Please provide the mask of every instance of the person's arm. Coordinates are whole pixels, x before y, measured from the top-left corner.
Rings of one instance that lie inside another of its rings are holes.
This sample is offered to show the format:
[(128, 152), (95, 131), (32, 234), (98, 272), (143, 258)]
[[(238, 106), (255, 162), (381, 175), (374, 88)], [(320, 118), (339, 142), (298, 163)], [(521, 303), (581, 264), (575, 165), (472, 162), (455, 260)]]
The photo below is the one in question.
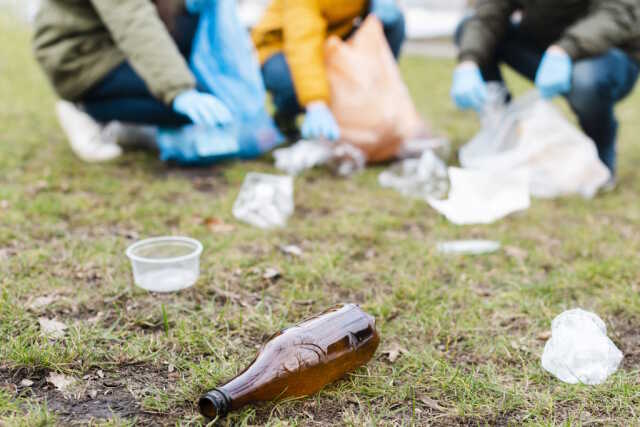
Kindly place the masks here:
[(566, 30), (563, 36), (556, 44), (564, 50), (573, 60), (600, 55), (612, 48), (625, 43), (638, 33), (637, 29), (640, 24), (640, 2), (636, 0), (594, 0), (586, 17), (580, 20)]
[(460, 43), (459, 62), (471, 61), (482, 67), (488, 64), (494, 56), (496, 48), (506, 33), (510, 20), (512, 14), (516, 8), (512, 0), (478, 0), (474, 9), (474, 14), (469, 18), (464, 27)]
[(155, 7), (150, 0), (91, 0), (92, 4), (110, 33), (116, 45), (124, 54), (131, 65), (144, 81), (154, 96), (170, 106), (176, 96), (195, 87), (195, 79), (186, 62), (159, 16)]
[(300, 104), (305, 107), (311, 103), (319, 101), (328, 103), (330, 95), (329, 86), (324, 59), (324, 46), (327, 36), (327, 23), (321, 12), (318, 0), (285, 0), (283, 6), (283, 21), (284, 53), (291, 71), (293, 81)]

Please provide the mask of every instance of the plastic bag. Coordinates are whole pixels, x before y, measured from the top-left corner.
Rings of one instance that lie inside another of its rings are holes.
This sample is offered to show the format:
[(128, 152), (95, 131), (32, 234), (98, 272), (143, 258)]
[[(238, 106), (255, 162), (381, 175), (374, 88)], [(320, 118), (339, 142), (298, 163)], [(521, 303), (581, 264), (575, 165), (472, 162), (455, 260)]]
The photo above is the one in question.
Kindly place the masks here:
[(623, 354), (608, 337), (605, 324), (596, 314), (579, 309), (574, 309), (561, 314), (552, 321), (552, 336), (545, 345), (542, 361), (543, 368), (564, 382), (572, 384), (581, 383), (591, 385), (601, 384), (611, 375), (616, 372), (623, 358)]
[(420, 159), (407, 159), (393, 166), (379, 175), (378, 181), (381, 186), (387, 188), (392, 188), (407, 196), (418, 198), (425, 200), (429, 198), (441, 198), (446, 196), (449, 188), (449, 181), (447, 167), (432, 151), (425, 151)]
[(260, 228), (267, 229), (286, 226), (288, 218), (294, 213), (293, 186), (293, 178), (289, 176), (279, 176), (257, 173), (249, 173), (245, 178), (243, 185), (233, 207), (233, 214), (238, 219)]
[(579, 194), (587, 198), (593, 197), (601, 186), (609, 180), (610, 172), (599, 159), (594, 143), (585, 135), (566, 120), (562, 114), (552, 104), (541, 99), (535, 90), (512, 103), (502, 111), (498, 108), (483, 118), (483, 128), (474, 139), (460, 150), (460, 162), (463, 167), (491, 171), (524, 171), (529, 174), (531, 194), (536, 197), (551, 198), (568, 195)]
[[(209, 163), (230, 157), (245, 158), (253, 158), (271, 150), (283, 142), (284, 138), (277, 129), (266, 109), (266, 90), (263, 83), (259, 65), (248, 33), (240, 21), (235, 0), (217, 0), (201, 14), (194, 41), (190, 65), (200, 87), (218, 97), (232, 112), (234, 119), (234, 124), (211, 131), (212, 138), (205, 138), (206, 131), (184, 130), (162, 130), (163, 139), (159, 145), (162, 158), (188, 164)], [(236, 139), (236, 148), (234, 152), (231, 148), (230, 139)], [(215, 146), (221, 143), (225, 148)]]
[(492, 223), (512, 213), (528, 209), (530, 205), (529, 180), (527, 172), (500, 172), (496, 173), (455, 168), (451, 167), (449, 171), (451, 187), (448, 200), (439, 200), (435, 198), (428, 198), (428, 203), (435, 209), (446, 216), (448, 220), (457, 225), (482, 224)]
[(331, 142), (302, 140), (289, 147), (275, 150), (273, 154), (275, 161), (275, 167), (280, 170), (285, 172), (290, 175), (297, 175), (302, 172), (311, 168), (327, 164), (332, 156), (332, 146)]
[(430, 136), (428, 129), (418, 114), (385, 38), (382, 24), (375, 16), (370, 15), (354, 35), (346, 42), (335, 36), (328, 39), (325, 48), (325, 59), (331, 91), (331, 109), (341, 129), (342, 142), (353, 145), (362, 150), (369, 162), (382, 162), (396, 157), (405, 140)]

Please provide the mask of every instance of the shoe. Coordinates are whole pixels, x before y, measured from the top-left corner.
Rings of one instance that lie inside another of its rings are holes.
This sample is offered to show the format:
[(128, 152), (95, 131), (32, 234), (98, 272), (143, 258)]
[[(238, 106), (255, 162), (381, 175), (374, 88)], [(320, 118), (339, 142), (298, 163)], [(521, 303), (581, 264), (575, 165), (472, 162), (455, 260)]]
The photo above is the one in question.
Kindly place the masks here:
[(617, 187), (617, 180), (616, 178), (613, 174), (606, 183), (600, 188), (600, 193), (605, 194), (613, 192)]
[(86, 113), (77, 108), (74, 104), (66, 101), (58, 101), (56, 104), (56, 111), (59, 122), (69, 141), (72, 151), (81, 159), (86, 162), (91, 163), (107, 162), (120, 157), (122, 153), (122, 149), (117, 143), (113, 130), (106, 126), (102, 126)]
[(136, 150), (141, 149), (148, 150), (157, 148), (157, 127), (148, 125), (140, 125), (125, 123), (116, 121), (108, 123), (104, 128), (103, 133), (107, 138), (112, 140), (124, 149)]

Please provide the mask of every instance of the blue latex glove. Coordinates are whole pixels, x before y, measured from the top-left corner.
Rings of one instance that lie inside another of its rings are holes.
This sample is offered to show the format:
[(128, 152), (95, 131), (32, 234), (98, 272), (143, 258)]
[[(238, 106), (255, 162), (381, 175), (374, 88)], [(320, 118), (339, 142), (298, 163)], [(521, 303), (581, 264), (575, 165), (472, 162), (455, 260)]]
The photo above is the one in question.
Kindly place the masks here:
[(571, 81), (573, 64), (571, 59), (565, 51), (558, 47), (550, 47), (544, 55), (536, 75), (535, 84), (539, 90), (543, 98), (550, 99), (558, 95), (568, 93), (571, 89)]
[(486, 88), (486, 84), (478, 67), (476, 64), (470, 62), (463, 63), (457, 67), (454, 73), (451, 95), (456, 105), (462, 110), (473, 109), (479, 112), (485, 104), (487, 93)]
[(219, 99), (212, 95), (199, 92), (194, 89), (178, 94), (173, 103), (173, 107), (176, 112), (183, 114), (190, 118), (194, 124), (204, 126), (215, 127), (213, 126), (227, 125), (232, 122), (233, 118), (229, 110)]
[(399, 19), (401, 15), (401, 12), (395, 0), (372, 0), (371, 12), (377, 16), (383, 23), (388, 24), (392, 23)]
[(340, 129), (332, 113), (324, 102), (316, 102), (307, 106), (306, 116), (302, 128), (302, 135), (304, 139), (325, 139), (331, 141), (337, 141), (340, 137)]
[(185, 6), (188, 12), (194, 14), (198, 14), (202, 12), (209, 6), (215, 4), (215, 0), (185, 0)]

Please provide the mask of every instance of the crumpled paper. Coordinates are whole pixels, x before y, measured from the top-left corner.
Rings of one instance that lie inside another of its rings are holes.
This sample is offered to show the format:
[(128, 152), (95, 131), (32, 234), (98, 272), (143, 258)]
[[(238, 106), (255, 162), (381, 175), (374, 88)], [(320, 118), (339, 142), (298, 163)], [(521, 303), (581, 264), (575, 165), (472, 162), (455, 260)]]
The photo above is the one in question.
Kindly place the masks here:
[(294, 190), (292, 176), (280, 176), (258, 173), (248, 173), (233, 208), (233, 213), (236, 218), (259, 228), (266, 229), (284, 227), (288, 219), (294, 212), (294, 202), (293, 198)]
[(572, 384), (581, 383), (591, 385), (601, 384), (611, 375), (616, 372), (623, 358), (623, 354), (607, 336), (606, 324), (595, 314), (581, 309), (573, 309), (565, 312), (556, 317), (552, 323), (552, 336), (546, 343), (542, 357), (542, 367), (561, 381)]
[(495, 173), (449, 167), (450, 189), (448, 200), (439, 200), (432, 197), (427, 199), (428, 203), (436, 210), (446, 216), (448, 220), (457, 225), (490, 224), (515, 212), (525, 210), (530, 207), (529, 176), (524, 172), (507, 172)]

